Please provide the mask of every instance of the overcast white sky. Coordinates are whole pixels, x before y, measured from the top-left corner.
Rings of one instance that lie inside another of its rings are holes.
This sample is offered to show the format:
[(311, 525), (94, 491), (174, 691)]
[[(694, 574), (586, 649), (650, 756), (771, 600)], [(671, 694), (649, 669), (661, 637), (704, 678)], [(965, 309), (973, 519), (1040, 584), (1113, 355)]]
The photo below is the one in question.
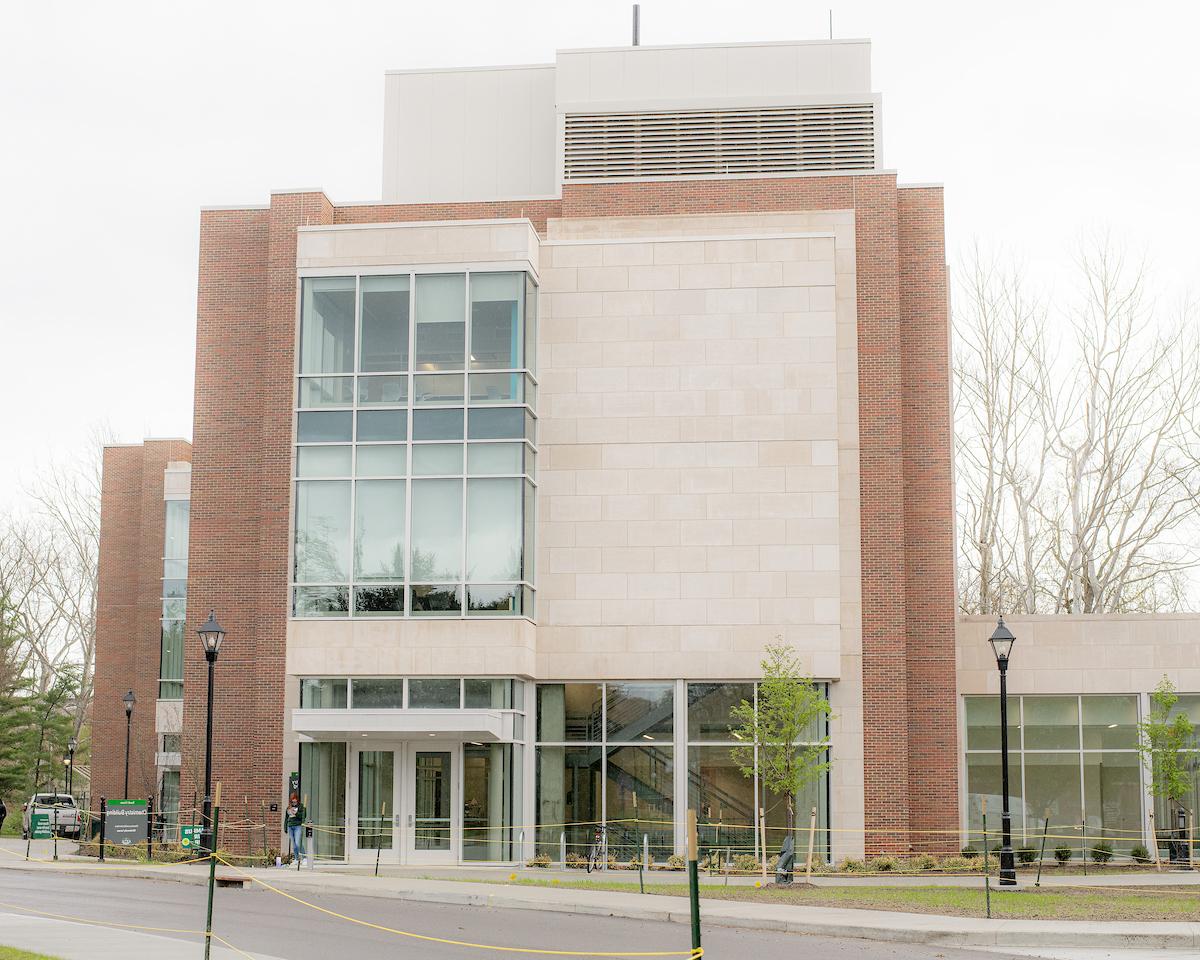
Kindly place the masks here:
[[(20, 487), (46, 459), (80, 450), (91, 424), (106, 420), (124, 442), (151, 436), (191, 436), (198, 208), (204, 204), (264, 202), (273, 188), (322, 187), (336, 203), (380, 196), (383, 72), (389, 68), (551, 61), (556, 48), (628, 43), (631, 5), (623, 0), (564, 0), (323, 3), (209, 0), (203, 4), (39, 1), (7, 4), (0, 24), (5, 40), (0, 66), (0, 177), (5, 193), (0, 222), (0, 438), (0, 509), (20, 501)], [(645, 44), (821, 38), (832, 6), (835, 36), (872, 38), (874, 87), (884, 95), (884, 162), (906, 182), (944, 182), (951, 260), (973, 239), (1016, 251), (1047, 283), (1068, 269), (1079, 232), (1102, 226), (1150, 254), (1165, 293), (1174, 299), (1188, 288), (1200, 265), (1198, 169), (1200, 120), (1195, 44), (1200, 31), (1200, 4), (1179, 2), (820, 2), (644, 0), (642, 38)]]

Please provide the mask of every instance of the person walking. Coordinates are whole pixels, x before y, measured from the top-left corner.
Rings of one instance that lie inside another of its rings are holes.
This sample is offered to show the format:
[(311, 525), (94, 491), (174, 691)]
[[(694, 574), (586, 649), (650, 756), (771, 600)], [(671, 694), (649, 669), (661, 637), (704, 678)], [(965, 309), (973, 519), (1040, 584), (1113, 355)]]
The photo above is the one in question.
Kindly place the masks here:
[(285, 825), (290, 839), (292, 856), (296, 858), (302, 857), (304, 853), (303, 845), (304, 825), (307, 815), (306, 807), (300, 801), (298, 794), (292, 793), (289, 798), (289, 802), (285, 812)]
[(3, 825), (8, 813), (7, 808), (2, 798), (0, 798), (0, 833), (2, 833)]

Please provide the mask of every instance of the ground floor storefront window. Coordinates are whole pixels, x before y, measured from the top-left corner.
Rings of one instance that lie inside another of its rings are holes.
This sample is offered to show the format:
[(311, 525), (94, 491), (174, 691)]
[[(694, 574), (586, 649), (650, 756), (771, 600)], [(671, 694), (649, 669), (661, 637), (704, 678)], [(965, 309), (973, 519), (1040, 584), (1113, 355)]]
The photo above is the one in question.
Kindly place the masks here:
[(161, 825), (161, 838), (163, 842), (173, 843), (179, 841), (179, 795), (180, 773), (179, 769), (167, 769), (162, 772), (160, 795), (159, 818)]
[[(747, 777), (734, 759), (732, 708), (744, 701), (754, 703), (756, 682), (666, 682), (546, 683), (538, 685), (536, 784), (537, 852), (559, 861), (564, 847), (568, 858), (586, 856), (600, 825), (605, 826), (610, 858), (621, 862), (639, 856), (645, 842), (654, 860), (661, 862), (682, 848), (683, 819), (689, 806), (697, 811), (699, 843), (705, 849), (760, 857), (764, 833), (769, 854), (778, 851), (788, 830), (786, 801), (764, 790), (756, 777)], [(796, 850), (806, 851), (811, 808), (818, 808), (815, 853), (823, 859), (828, 857), (828, 776), (820, 776), (794, 804)], [(814, 741), (827, 735), (825, 729), (810, 731)]]
[(351, 860), (379, 860), (383, 863), (451, 863), (459, 861), (509, 861), (519, 858), (514, 811), (521, 811), (522, 760), (523, 744), (460, 742), (446, 740), (395, 741), (385, 735), (365, 738), (360, 742), (305, 742), (300, 744), (300, 788), (314, 832), (309, 847), (318, 859)]
[[(323, 678), (300, 678), (300, 725), (307, 710), (326, 724), (343, 712), (347, 732), (335, 738), (303, 737), (298, 751), (301, 793), (313, 825), (312, 851), (321, 859), (402, 864), (518, 861), (536, 852), (556, 860), (586, 857), (600, 827), (605, 828), (609, 859), (623, 863), (641, 856), (644, 846), (660, 864), (685, 847), (686, 810), (696, 809), (702, 848), (735, 857), (777, 853), (784, 841), (789, 819), (786, 800), (767, 791), (734, 761), (733, 707), (757, 698), (756, 682), (625, 681), (548, 683), (466, 678)], [(816, 857), (829, 858), (829, 775), (823, 774), (794, 801), (795, 847), (802, 860), (809, 841), (810, 809), (819, 810), (813, 837)], [(503, 714), (506, 737), (499, 740), (471, 740), (466, 732), (484, 721), (470, 710)], [(462, 732), (424, 732), (423, 716)], [(820, 742), (828, 735), (823, 722), (798, 743)], [(395, 714), (396, 733), (379, 729), (379, 721)]]
[[(1142, 763), (1137, 749), (1138, 695), (1091, 696), (1013, 696), (1009, 698), (1009, 792), (1015, 845), (1038, 844), (1044, 831), (1048, 833), (1047, 850), (1063, 845), (1081, 850), (1106, 841), (1120, 854), (1144, 842)], [(999, 697), (965, 697), (966, 827), (978, 848), (982, 834), (985, 801), (990, 846), (997, 842), (1002, 806), (1002, 767), (999, 747)]]
[(508, 861), (521, 856), (514, 848), (514, 801), (519, 804), (520, 795), (522, 750), (511, 743), (467, 743), (463, 748), (462, 860), (469, 861)]
[(342, 859), (345, 855), (346, 803), (346, 768), (347, 744), (334, 742), (314, 742), (300, 744), (300, 778), (302, 797), (307, 799), (307, 811), (313, 826), (312, 855), (324, 859)]

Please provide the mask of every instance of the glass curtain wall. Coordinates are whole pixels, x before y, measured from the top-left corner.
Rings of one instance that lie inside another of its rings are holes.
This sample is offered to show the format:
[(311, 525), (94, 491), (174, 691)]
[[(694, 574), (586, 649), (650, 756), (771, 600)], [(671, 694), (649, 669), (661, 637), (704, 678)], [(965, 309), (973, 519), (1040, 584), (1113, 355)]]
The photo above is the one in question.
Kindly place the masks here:
[(314, 828), (312, 842), (313, 855), (319, 858), (334, 859), (345, 859), (347, 744), (339, 742), (308, 742), (300, 744), (300, 781), (301, 797), (307, 797), (308, 813)]
[[(515, 816), (521, 808), (525, 735), (524, 682), (510, 678), (446, 677), (305, 677), (299, 679), (300, 708), (326, 710), (497, 710), (513, 713), (513, 742), (485, 743), (465, 742), (462, 747), (462, 859), (472, 861), (510, 861), (519, 856)], [(345, 743), (301, 743), (302, 790), (308, 793), (318, 856), (344, 857), (346, 750)], [(396, 778), (403, 775), (396, 765), (399, 754), (389, 751), (360, 751), (355, 772), (358, 785), (357, 836), (353, 837), (358, 849), (393, 849), (400, 841), (394, 830), (394, 809), (382, 814), (382, 804), (391, 802)], [(444, 791), (447, 753), (425, 751), (419, 764), (423, 791), (417, 799), (425, 806), (419, 849), (446, 849), (451, 793)]]
[(533, 615), (533, 547), (536, 476), (536, 385), (532, 344), (536, 338), (536, 285), (522, 272), (311, 278), (303, 280), (296, 428), (293, 611), (296, 617), (488, 617)]
[(506, 861), (514, 858), (513, 837), (513, 797), (519, 797), (518, 771), (514, 767), (514, 752), (512, 743), (468, 743), (463, 746), (463, 822), (462, 859), (470, 861)]
[[(648, 835), (652, 856), (660, 862), (675, 851), (674, 822), (685, 806), (676, 795), (676, 764), (686, 765), (687, 805), (696, 809), (702, 848), (729, 847), (736, 852), (758, 852), (759, 807), (766, 807), (770, 850), (777, 850), (787, 826), (783, 800), (762, 795), (754, 778), (745, 778), (731, 756), (737, 742), (730, 734), (729, 712), (732, 706), (755, 696), (755, 683), (688, 683), (686, 704), (676, 704), (674, 682), (540, 683), (537, 688), (536, 804), (538, 852), (559, 860), (560, 841), (565, 839), (568, 856), (585, 857), (600, 823), (607, 826), (610, 857), (623, 861), (639, 855), (642, 835)], [(823, 776), (797, 804), (796, 825), (807, 841), (809, 807), (818, 806), (818, 848), (828, 851), (828, 778)], [(675, 740), (676, 711), (686, 711), (687, 741)]]
[(177, 843), (179, 839), (179, 792), (180, 770), (163, 770), (160, 791), (160, 800), (159, 804), (161, 831), (161, 841), (167, 843)]
[[(762, 832), (759, 827), (764, 812), (768, 853), (777, 853), (787, 833), (786, 799), (763, 789), (757, 777), (746, 777), (732, 755), (739, 742), (732, 736), (732, 709), (743, 702), (756, 703), (757, 683), (689, 683), (687, 717), (689, 806), (696, 810), (700, 845), (726, 851), (732, 856), (745, 853), (760, 857)], [(818, 808), (814, 856), (828, 860), (830, 845), (828, 817), (828, 778), (823, 776), (809, 784), (802, 795), (795, 797), (793, 825), (796, 851), (806, 851), (811, 808)], [(813, 741), (827, 736), (827, 729), (813, 730)]]
[(165, 504), (163, 575), (160, 661), (159, 700), (181, 700), (183, 696), (183, 668), (184, 620), (186, 613), (188, 549), (190, 500), (168, 500)]
[[(1010, 801), (1015, 844), (1037, 843), (1048, 820), (1050, 834), (1080, 839), (1058, 841), (1082, 849), (1107, 840), (1120, 853), (1143, 841), (1143, 814), (1138, 732), (1138, 699), (1136, 695), (1106, 696), (1009, 696), (1009, 757)], [(977, 847), (981, 833), (983, 800), (987, 800), (989, 835), (999, 830), (1002, 805), (1002, 775), (999, 728), (999, 697), (965, 697), (967, 826)]]

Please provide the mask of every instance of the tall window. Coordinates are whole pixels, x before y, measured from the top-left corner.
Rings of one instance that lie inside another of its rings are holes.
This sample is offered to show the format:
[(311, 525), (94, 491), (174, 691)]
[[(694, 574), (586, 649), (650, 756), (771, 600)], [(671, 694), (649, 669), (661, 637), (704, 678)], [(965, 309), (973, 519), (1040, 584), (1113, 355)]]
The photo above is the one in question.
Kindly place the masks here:
[[(766, 790), (758, 777), (746, 778), (732, 755), (738, 742), (732, 735), (731, 709), (744, 701), (756, 704), (757, 683), (696, 682), (687, 684), (687, 747), (689, 805), (697, 811), (699, 841), (704, 846), (760, 856), (761, 838), (765, 833), (768, 851), (778, 851), (787, 833), (787, 812), (785, 799)], [(805, 850), (811, 807), (818, 808), (815, 856), (827, 860), (830, 847), (828, 816), (828, 777), (822, 777), (806, 785), (804, 793), (795, 798), (794, 832), (797, 850)], [(803, 742), (813, 742), (827, 735), (827, 719), (817, 718), (822, 729), (813, 728)], [(822, 685), (827, 698), (828, 685)]]
[(183, 648), (186, 605), (190, 500), (167, 500), (165, 506), (164, 542), (159, 699), (178, 700), (183, 698)]
[[(755, 702), (755, 681), (687, 683), (685, 703), (676, 703), (674, 682), (644, 681), (606, 683), (544, 683), (537, 686), (536, 806), (538, 851), (558, 859), (561, 840), (566, 840), (568, 854), (585, 855), (593, 840), (596, 824), (606, 823), (610, 855), (621, 861), (639, 854), (643, 835), (648, 838), (652, 855), (660, 862), (674, 851), (674, 826), (688, 807), (697, 811), (699, 840), (703, 848), (758, 855), (764, 831), (769, 849), (777, 851), (786, 832), (787, 813), (784, 801), (763, 790), (755, 778), (746, 778), (732, 759), (731, 708), (745, 700)], [(818, 807), (818, 855), (825, 856), (828, 849), (828, 775), (813, 783), (796, 802), (797, 849), (808, 828), (810, 807)], [(686, 797), (676, 793), (676, 770), (686, 770)], [(676, 717), (683, 712), (687, 738), (676, 737)], [(826, 735), (824, 730), (812, 730), (814, 740)], [(760, 825), (760, 809), (765, 809), (765, 831)]]
[(566, 834), (567, 852), (586, 856), (597, 823), (607, 823), (610, 854), (625, 861), (640, 852), (643, 833), (648, 836), (651, 852), (661, 862), (674, 851), (673, 820), (675, 811), (673, 722), (675, 706), (673, 682), (541, 683), (537, 689), (537, 813), (539, 850), (557, 858), (561, 832)]
[(297, 395), (293, 585), (293, 614), (298, 617), (484, 617), (533, 615), (533, 516), (536, 482), (536, 425), (533, 345), (536, 340), (536, 285), (521, 272), (460, 273), (303, 279)]
[[(1141, 762), (1137, 750), (1138, 696), (1068, 696), (1010, 696), (1008, 701), (1009, 787), (1015, 842), (1037, 843), (1048, 819), (1050, 836), (1076, 837), (1090, 845), (1105, 839), (1121, 852), (1142, 841), (1142, 811)], [(993, 696), (965, 697), (967, 816), (973, 843), (979, 845), (983, 803), (986, 798), (990, 832), (999, 828), (1002, 779), (998, 698)]]

